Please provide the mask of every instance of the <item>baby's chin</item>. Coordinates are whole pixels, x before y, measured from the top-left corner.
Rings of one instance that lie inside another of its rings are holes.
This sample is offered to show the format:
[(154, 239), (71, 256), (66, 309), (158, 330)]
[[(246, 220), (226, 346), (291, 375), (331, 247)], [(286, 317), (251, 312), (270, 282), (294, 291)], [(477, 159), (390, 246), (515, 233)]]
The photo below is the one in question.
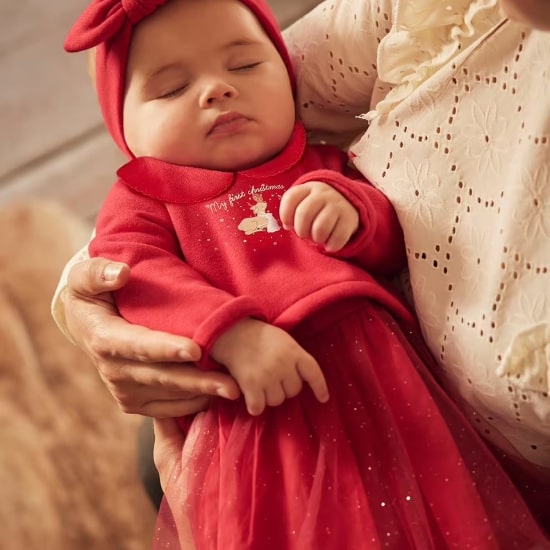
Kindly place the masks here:
[(259, 166), (269, 161), (280, 153), (279, 149), (273, 153), (274, 147), (269, 150), (260, 150), (256, 143), (251, 146), (246, 146), (249, 145), (245, 143), (235, 147), (229, 147), (224, 150), (210, 150), (209, 154), (204, 153), (197, 155), (191, 154), (187, 151), (177, 150), (168, 151), (164, 150), (162, 152), (157, 149), (154, 151), (149, 150), (138, 156), (142, 156), (151, 157), (170, 164), (209, 170), (228, 172), (234, 172), (248, 170)]
[(248, 170), (259, 166), (275, 157), (277, 155), (271, 154), (256, 155), (247, 156), (245, 155), (237, 157), (233, 154), (232, 158), (222, 159), (212, 162), (207, 165), (197, 166), (196, 167), (210, 170), (214, 170), (226, 172), (238, 172)]

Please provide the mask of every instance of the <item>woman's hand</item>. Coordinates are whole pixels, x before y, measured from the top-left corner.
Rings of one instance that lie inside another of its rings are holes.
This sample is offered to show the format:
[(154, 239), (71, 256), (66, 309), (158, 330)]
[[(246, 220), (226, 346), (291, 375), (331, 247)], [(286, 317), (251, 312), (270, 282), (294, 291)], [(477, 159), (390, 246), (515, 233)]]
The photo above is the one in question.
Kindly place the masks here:
[(159, 479), (162, 490), (166, 493), (167, 486), (170, 479), (178, 470), (175, 469), (182, 466), (182, 450), (188, 434), (183, 433), (174, 418), (166, 418), (164, 419), (154, 419), (154, 463), (159, 474)]
[(228, 374), (202, 371), (192, 364), (200, 358), (201, 350), (192, 340), (178, 336), (150, 330), (140, 326), (130, 324), (119, 316), (110, 293), (126, 284), (130, 272), (128, 266), (101, 258), (94, 258), (76, 264), (70, 271), (68, 283), (61, 296), (64, 307), (67, 327), (74, 341), (93, 361), (103, 381), (123, 412), (139, 414), (161, 418), (188, 415), (206, 408), (210, 396), (219, 396), (229, 399), (237, 399), (240, 394), (237, 384)]

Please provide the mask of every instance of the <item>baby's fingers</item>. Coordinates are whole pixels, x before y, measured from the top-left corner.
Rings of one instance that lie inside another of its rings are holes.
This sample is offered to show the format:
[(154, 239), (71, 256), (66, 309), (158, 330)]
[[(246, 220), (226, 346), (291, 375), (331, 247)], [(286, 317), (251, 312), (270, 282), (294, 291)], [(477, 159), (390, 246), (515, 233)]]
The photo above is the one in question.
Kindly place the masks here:
[(296, 211), (301, 202), (308, 196), (310, 192), (308, 187), (304, 185), (298, 185), (287, 190), (282, 196), (279, 211), (279, 215), (283, 226), (287, 229), (295, 227), (295, 217)]
[(250, 415), (257, 416), (261, 414), (264, 410), (266, 406), (266, 395), (262, 389), (258, 390), (251, 391), (247, 391), (241, 388), (244, 394), (247, 409)]
[(285, 391), (283, 386), (280, 382), (272, 385), (265, 390), (266, 404), (271, 407), (275, 407), (281, 405), (285, 401), (286, 397)]
[(334, 226), (330, 235), (325, 242), (325, 249), (329, 252), (336, 252), (340, 250), (348, 243), (354, 232), (353, 228), (349, 224), (344, 221), (346, 220), (339, 219)]
[(305, 382), (308, 383), (318, 401), (323, 403), (328, 401), (329, 397), (328, 387), (324, 376), (321, 369), (318, 364), (312, 356), (308, 356), (307, 358), (299, 362), (297, 368), (299, 373)]

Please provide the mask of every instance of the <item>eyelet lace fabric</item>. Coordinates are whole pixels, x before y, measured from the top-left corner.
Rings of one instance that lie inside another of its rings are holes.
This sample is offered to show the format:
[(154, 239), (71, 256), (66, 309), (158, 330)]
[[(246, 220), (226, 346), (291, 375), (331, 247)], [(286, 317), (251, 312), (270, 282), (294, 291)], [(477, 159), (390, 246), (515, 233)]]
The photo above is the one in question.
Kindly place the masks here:
[[(359, 135), (350, 149), (355, 166), (390, 198), (399, 216), (407, 244), (412, 293), (426, 339), (450, 384), (472, 408), (472, 421), (486, 437), (509, 452), (517, 452), (531, 464), (550, 469), (550, 292), (550, 115), (550, 35), (504, 19), (494, 0), (368, 0), (327, 0), (288, 30), (286, 39), (297, 68), (300, 114), (308, 127), (327, 140), (337, 141), (340, 136)], [(369, 113), (370, 123), (359, 116)]]
[(375, 109), (363, 116), (368, 120), (388, 112), (442, 67), (449, 63), (459, 52), (479, 39), (501, 19), (496, 0), (399, 0), (397, 4), (394, 22), (390, 31), (381, 41), (378, 50), (378, 74), (380, 79), (394, 88), (376, 105)]

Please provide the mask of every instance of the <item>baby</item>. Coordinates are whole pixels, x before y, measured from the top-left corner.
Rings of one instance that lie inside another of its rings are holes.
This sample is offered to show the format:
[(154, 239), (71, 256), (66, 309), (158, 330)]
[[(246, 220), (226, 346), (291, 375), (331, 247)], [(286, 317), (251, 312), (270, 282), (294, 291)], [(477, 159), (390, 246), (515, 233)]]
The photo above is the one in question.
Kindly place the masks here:
[[(126, 263), (131, 267), (130, 281), (114, 296), (122, 316), (134, 323), (194, 338), (203, 351), (199, 368), (228, 370), (242, 392), (243, 400), (215, 399), (208, 411), (191, 422), (180, 421), (189, 434), (181, 456), (181, 468), (171, 475), (156, 540), (161, 547), (285, 550), (357, 548), (512, 548), (520, 543), (548, 545), (516, 490), (472, 428), (430, 376), (431, 359), (418, 334), (414, 317), (386, 280), (404, 268), (405, 248), (396, 215), (386, 198), (347, 166), (347, 156), (332, 146), (307, 146), (304, 129), (295, 116), (293, 71), (274, 18), (263, 0), (196, 0), (142, 1), (96, 0), (85, 11), (65, 41), (69, 51), (97, 46), (97, 91), (107, 126), (117, 144), (131, 160), (121, 168), (98, 218), (90, 253)], [(164, 522), (165, 513), (175, 521)]]

